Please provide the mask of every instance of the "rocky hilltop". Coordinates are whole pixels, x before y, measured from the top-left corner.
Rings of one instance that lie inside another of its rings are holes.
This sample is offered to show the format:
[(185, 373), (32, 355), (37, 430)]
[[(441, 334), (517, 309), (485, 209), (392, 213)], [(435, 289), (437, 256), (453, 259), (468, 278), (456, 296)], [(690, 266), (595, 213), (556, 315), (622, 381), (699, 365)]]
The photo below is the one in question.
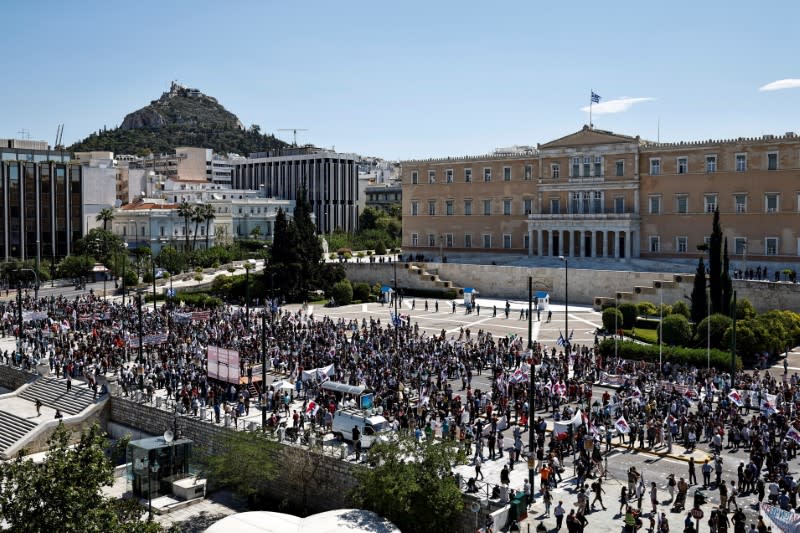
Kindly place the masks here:
[(259, 126), (255, 125), (246, 130), (239, 118), (221, 105), (216, 98), (206, 95), (199, 90), (172, 82), (170, 89), (148, 105), (126, 115), (120, 127), (109, 130), (105, 128), (72, 145), (69, 149), (73, 151), (103, 150), (123, 154), (146, 155), (152, 153), (171, 153), (176, 147), (185, 146), (211, 148), (218, 153), (237, 153), (245, 156), (251, 153), (279, 149), (288, 145), (271, 135), (262, 134)]

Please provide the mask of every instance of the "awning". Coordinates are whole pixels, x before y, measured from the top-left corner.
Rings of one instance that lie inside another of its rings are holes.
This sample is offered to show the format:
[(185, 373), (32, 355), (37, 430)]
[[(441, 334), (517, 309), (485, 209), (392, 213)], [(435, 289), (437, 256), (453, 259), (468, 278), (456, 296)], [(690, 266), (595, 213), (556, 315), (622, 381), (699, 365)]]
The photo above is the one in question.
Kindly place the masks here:
[(343, 383), (330, 381), (326, 381), (321, 386), (323, 390), (328, 390), (345, 394), (355, 395), (359, 395), (368, 390), (366, 386), (356, 386), (350, 385)]
[(464, 288), (463, 290), (465, 294), (473, 293), (478, 294), (478, 292), (476, 289), (472, 288)]
[(381, 292), (391, 292), (393, 291), (392, 287), (385, 285), (380, 288)]
[(549, 293), (546, 291), (536, 291), (535, 293), (535, 297), (539, 299), (544, 299), (549, 298)]

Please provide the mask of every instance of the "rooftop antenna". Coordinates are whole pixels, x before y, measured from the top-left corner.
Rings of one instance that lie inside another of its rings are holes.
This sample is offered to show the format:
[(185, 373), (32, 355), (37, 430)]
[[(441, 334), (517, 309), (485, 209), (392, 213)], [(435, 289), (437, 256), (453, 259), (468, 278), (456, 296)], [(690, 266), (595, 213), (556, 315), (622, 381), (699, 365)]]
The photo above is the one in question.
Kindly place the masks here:
[(660, 116), (658, 117), (657, 128), (657, 141), (660, 145)]
[(282, 128), (284, 129), (279, 129), (276, 131), (289, 131), (293, 132), (293, 147), (298, 147), (296, 138), (298, 130), (299, 131), (309, 131), (308, 129), (300, 128)]
[(16, 133), (20, 134), (20, 139), (30, 140), (30, 134), (29, 130), (23, 128)]

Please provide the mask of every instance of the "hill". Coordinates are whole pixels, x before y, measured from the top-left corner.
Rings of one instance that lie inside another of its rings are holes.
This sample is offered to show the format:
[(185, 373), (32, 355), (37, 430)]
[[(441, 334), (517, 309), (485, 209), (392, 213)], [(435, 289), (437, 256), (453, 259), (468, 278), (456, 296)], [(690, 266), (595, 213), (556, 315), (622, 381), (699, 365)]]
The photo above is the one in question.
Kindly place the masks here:
[(255, 152), (284, 148), (289, 145), (271, 135), (263, 135), (256, 124), (246, 130), (237, 116), (224, 108), (215, 98), (206, 95), (196, 89), (185, 87), (173, 82), (169, 91), (146, 106), (127, 115), (119, 128), (100, 130), (67, 148), (71, 151), (107, 150), (120, 154), (142, 155), (168, 153), (180, 146), (189, 146), (211, 148), (218, 153), (234, 152), (243, 155)]

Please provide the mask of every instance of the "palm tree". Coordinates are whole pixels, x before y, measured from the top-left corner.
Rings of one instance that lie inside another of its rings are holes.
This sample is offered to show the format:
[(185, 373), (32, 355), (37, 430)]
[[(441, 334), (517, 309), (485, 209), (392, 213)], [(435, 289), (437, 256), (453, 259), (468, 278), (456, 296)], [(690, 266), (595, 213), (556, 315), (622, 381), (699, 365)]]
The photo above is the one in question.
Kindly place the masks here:
[(184, 219), (185, 231), (185, 251), (189, 251), (189, 222), (192, 217), (194, 213), (193, 206), (186, 201), (183, 201), (178, 207), (178, 216)]
[(115, 217), (114, 213), (112, 209), (107, 207), (102, 209), (96, 216), (96, 221), (102, 221), (104, 230), (107, 231), (107, 223), (112, 221)]
[(209, 247), (209, 228), (210, 224), (215, 218), (215, 210), (212, 204), (206, 203), (203, 207), (204, 213), (205, 231), (206, 249), (210, 248)]
[(192, 249), (193, 251), (196, 247), (196, 242), (198, 230), (198, 225), (204, 222), (205, 218), (204, 211), (204, 206), (200, 205), (196, 205), (193, 210), (191, 220), (195, 224), (193, 240)]

